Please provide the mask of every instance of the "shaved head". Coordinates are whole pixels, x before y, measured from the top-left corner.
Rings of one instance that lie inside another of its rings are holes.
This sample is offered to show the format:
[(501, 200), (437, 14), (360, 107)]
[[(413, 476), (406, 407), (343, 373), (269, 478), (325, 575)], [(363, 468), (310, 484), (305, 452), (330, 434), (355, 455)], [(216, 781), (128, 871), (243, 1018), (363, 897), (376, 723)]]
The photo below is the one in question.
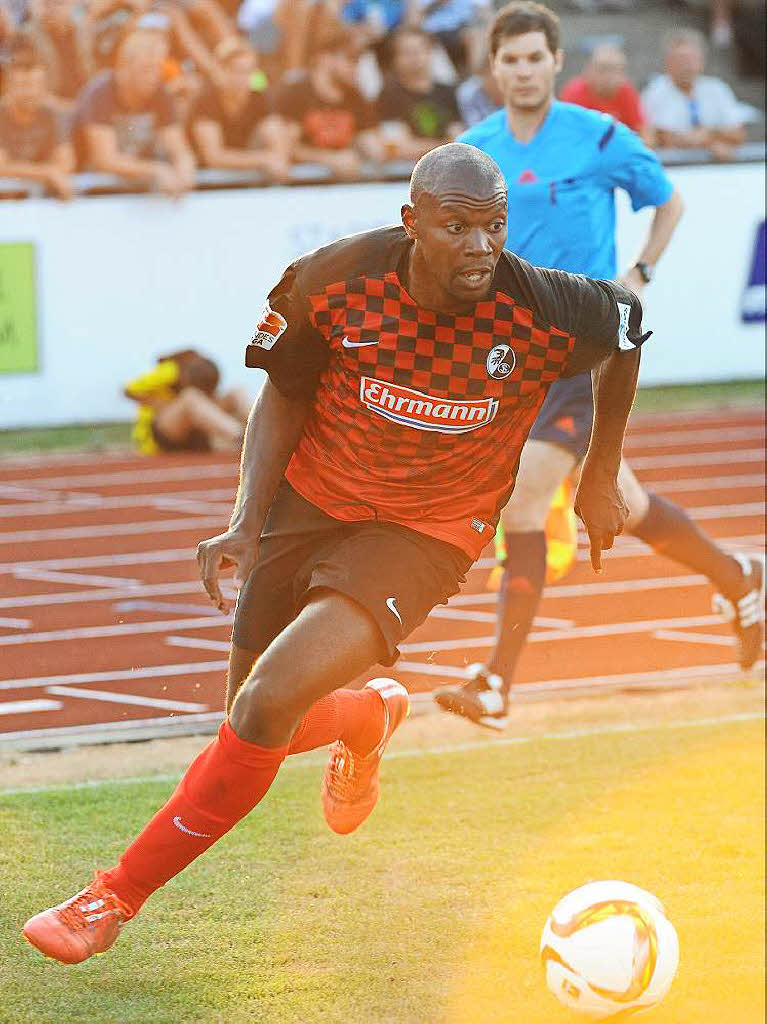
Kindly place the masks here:
[(472, 146), (461, 143), (450, 143), (438, 147), (426, 153), (415, 165), (410, 182), (410, 200), (413, 207), (417, 205), (419, 198), (426, 195), (436, 198), (450, 194), (461, 194), (485, 201), (507, 191), (503, 175), (499, 167), (489, 155)]

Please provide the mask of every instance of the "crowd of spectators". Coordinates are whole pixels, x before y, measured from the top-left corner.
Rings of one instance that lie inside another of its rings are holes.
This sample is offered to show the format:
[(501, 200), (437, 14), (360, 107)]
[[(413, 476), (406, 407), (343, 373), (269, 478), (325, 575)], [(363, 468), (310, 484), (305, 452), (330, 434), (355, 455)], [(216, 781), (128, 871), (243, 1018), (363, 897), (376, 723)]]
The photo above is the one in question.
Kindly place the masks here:
[[(72, 171), (97, 171), (176, 197), (195, 187), (198, 168), (255, 172), (267, 183), (289, 182), (294, 164), (317, 165), (335, 180), (359, 180), (364, 168), (395, 160), (412, 161), (498, 109), (500, 99), (486, 56), (487, 27), (495, 8), (485, 0), (129, 0), (0, 0), (0, 176), (35, 180), (60, 199), (73, 195)], [(616, 40), (595, 40), (581, 74), (562, 85), (561, 99), (608, 113), (641, 134), (650, 145), (708, 149), (713, 159), (728, 160), (743, 137), (749, 113), (724, 82), (704, 74), (707, 40), (691, 29), (672, 32), (663, 43), (665, 68), (640, 95), (629, 77), (626, 54)], [(721, 41), (732, 5), (716, 0), (711, 28)]]

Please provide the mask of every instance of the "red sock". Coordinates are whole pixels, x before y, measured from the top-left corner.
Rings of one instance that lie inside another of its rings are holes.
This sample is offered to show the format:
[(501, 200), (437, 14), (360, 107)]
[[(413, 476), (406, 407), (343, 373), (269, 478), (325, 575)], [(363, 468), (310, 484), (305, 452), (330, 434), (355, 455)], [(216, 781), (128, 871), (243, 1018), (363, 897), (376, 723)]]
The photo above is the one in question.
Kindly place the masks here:
[(268, 750), (237, 738), (228, 721), (224, 721), (217, 735), (192, 763), (173, 794), (121, 856), (118, 865), (104, 873), (107, 884), (135, 913), (147, 897), (181, 871), (225, 834), (257, 805), (269, 789), (287, 752), (286, 746)]
[(384, 726), (384, 707), (380, 695), (373, 689), (352, 690), (348, 689), (338, 689), (315, 703), (304, 716), (292, 738), (288, 750), (288, 754), (295, 754), (328, 745), (339, 738), (355, 753), (365, 757), (381, 740)]

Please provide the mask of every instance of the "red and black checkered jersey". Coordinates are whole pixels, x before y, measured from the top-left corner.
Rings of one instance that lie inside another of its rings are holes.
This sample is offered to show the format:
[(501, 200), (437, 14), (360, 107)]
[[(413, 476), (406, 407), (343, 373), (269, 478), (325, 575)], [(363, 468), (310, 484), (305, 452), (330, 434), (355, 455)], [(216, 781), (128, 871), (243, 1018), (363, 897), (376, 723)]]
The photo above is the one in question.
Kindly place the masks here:
[(305, 429), (284, 475), (298, 493), (331, 516), (344, 521), (381, 520), (401, 524), (454, 545), (476, 558), (493, 533), (500, 512), (512, 490), (521, 450), (551, 382), (590, 369), (616, 349), (640, 344), (641, 307), (636, 297), (620, 284), (534, 267), (510, 253), (502, 253), (488, 296), (464, 315), (450, 315), (419, 307), (403, 284), (411, 242), (400, 226), (353, 235), (294, 261), (271, 292), (247, 354), (246, 364), (264, 368), (281, 394), (313, 399)]

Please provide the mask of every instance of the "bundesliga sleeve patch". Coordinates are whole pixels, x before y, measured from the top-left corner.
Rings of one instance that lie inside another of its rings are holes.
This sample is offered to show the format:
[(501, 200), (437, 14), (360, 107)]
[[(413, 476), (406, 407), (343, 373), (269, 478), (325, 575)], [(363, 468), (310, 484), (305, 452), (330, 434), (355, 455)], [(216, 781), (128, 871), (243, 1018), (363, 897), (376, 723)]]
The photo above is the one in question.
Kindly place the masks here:
[(636, 347), (630, 340), (628, 336), (631, 308), (630, 304), (617, 302), (619, 316), (618, 339), (618, 347), (620, 351), (629, 351)]
[(267, 301), (264, 307), (252, 339), (251, 344), (265, 349), (270, 350), (288, 327), (286, 319), (279, 313), (273, 310)]

